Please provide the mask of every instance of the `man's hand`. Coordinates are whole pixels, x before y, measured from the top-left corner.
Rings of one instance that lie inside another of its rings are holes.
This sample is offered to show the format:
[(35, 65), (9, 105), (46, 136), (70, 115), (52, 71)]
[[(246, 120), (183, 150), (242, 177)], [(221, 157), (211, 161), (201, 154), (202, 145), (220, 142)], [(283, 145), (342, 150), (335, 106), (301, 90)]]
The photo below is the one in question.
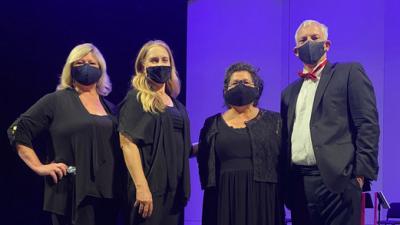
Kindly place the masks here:
[(357, 176), (356, 179), (358, 183), (359, 184), (361, 189), (363, 188), (364, 182), (364, 176)]

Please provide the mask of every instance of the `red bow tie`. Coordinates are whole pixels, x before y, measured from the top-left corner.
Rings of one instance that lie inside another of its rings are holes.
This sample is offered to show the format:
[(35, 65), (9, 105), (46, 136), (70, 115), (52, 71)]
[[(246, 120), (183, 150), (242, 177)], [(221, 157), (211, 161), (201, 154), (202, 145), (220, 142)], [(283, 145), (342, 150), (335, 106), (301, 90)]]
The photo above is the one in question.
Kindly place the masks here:
[(298, 75), (302, 78), (307, 79), (311, 79), (313, 81), (317, 80), (317, 78), (316, 73), (320, 70), (327, 64), (327, 60), (325, 60), (321, 63), (310, 72), (302, 73), (304, 72), (299, 72)]

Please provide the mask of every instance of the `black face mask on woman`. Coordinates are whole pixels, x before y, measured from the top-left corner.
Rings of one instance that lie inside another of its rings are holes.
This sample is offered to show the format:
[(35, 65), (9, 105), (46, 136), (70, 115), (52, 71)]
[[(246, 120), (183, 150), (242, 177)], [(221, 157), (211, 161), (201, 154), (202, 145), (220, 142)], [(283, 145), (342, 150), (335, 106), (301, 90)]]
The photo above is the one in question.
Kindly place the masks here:
[(154, 82), (162, 84), (167, 82), (171, 77), (171, 67), (169, 66), (153, 66), (151, 67), (147, 67), (146, 69), (147, 77), (154, 81)]
[(257, 99), (258, 95), (258, 88), (245, 85), (244, 83), (240, 81), (236, 86), (226, 91), (225, 90), (224, 97), (225, 101), (230, 105), (237, 106), (242, 106), (247, 105), (253, 102)]
[(299, 56), (300, 60), (304, 63), (310, 65), (315, 65), (325, 53), (324, 45), (325, 41), (307, 41), (306, 43), (297, 49)]
[(83, 85), (91, 85), (97, 82), (100, 78), (102, 73), (100, 69), (92, 66), (88, 64), (84, 64), (79, 66), (75, 66), (71, 68), (71, 75), (73, 79), (74, 80)]

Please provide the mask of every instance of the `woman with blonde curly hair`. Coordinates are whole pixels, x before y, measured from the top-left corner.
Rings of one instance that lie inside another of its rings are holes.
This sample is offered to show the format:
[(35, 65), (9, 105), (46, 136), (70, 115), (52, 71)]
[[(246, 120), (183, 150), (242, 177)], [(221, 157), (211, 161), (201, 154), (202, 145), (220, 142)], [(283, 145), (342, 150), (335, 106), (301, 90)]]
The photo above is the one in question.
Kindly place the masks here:
[(141, 49), (137, 57), (135, 65), (135, 74), (132, 80), (132, 88), (127, 94), (122, 104), (119, 116), (119, 125), (120, 139), (126, 164), (130, 174), (130, 178), (128, 182), (128, 217), (129, 224), (149, 224), (153, 225), (164, 224), (174, 225), (183, 224), (183, 213), (190, 194), (189, 167), (189, 156), (191, 148), (189, 129), (189, 121), (185, 107), (175, 98), (179, 94), (180, 85), (171, 51), (165, 42), (157, 40), (147, 42)]
[[(111, 84), (106, 71), (106, 64), (101, 52), (92, 44), (86, 43), (74, 47), (70, 53), (64, 66), (57, 91), (44, 96), (17, 119), (10, 127), (8, 131), (11, 144), (15, 146), (19, 156), (34, 172), (41, 176), (45, 176), (44, 210), (51, 212), (53, 225), (106, 225), (115, 224), (120, 197), (122, 192), (124, 171), (122, 154), (119, 145), (117, 127), (117, 121), (113, 114), (113, 105), (103, 98), (111, 92)], [(40, 133), (49, 134), (46, 162), (42, 164), (35, 151), (32, 142)]]

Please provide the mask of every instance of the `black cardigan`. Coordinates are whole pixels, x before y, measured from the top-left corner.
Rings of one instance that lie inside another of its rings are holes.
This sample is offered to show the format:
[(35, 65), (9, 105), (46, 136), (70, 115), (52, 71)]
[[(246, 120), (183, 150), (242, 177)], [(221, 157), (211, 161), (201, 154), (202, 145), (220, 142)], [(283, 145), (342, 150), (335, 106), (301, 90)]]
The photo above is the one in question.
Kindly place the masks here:
[[(248, 122), (246, 125), (250, 135), (251, 143), (254, 177), (254, 181), (277, 183), (278, 181), (278, 174), (280, 170), (281, 124), (280, 114), (278, 113), (262, 109), (260, 109), (259, 115), (254, 119)], [(207, 118), (201, 131), (200, 136), (198, 157), (197, 157), (199, 169), (201, 185), (203, 189), (215, 187), (218, 174), (218, 163), (216, 159), (215, 146), (215, 138), (219, 131), (218, 126), (218, 120), (222, 119), (221, 114), (217, 114), (208, 118)]]
[[(177, 175), (176, 171), (169, 167), (174, 159), (170, 153), (174, 148), (173, 135), (173, 126), (172, 121), (166, 112), (155, 113), (145, 112), (140, 102), (137, 97), (137, 90), (131, 89), (121, 104), (119, 116), (119, 131), (130, 138), (138, 147), (140, 152), (144, 172), (151, 191), (153, 195), (162, 195), (170, 191), (175, 191), (178, 187), (176, 181)], [(184, 142), (184, 151), (183, 174), (181, 182), (183, 191), (177, 194), (182, 196), (185, 205), (190, 195), (189, 155), (191, 150), (189, 119), (185, 108), (178, 100), (171, 98), (183, 117), (184, 121), (184, 130), (183, 134)], [(128, 184), (128, 191), (135, 191), (133, 180), (129, 177)]]
[[(260, 112), (255, 119), (249, 121), (246, 125), (249, 132), (251, 143), (254, 178), (255, 181), (276, 183), (280, 182), (279, 185), (282, 185), (280, 181), (280, 176), (282, 173), (281, 145), (281, 121), (280, 114), (262, 109), (260, 109)], [(218, 208), (217, 207), (217, 183), (219, 171), (219, 164), (216, 158), (215, 141), (219, 131), (218, 126), (219, 122), (222, 118), (220, 113), (208, 118), (207, 118), (200, 133), (199, 148), (197, 159), (199, 169), (201, 186), (204, 191), (203, 201), (202, 224), (207, 225), (216, 224)]]

